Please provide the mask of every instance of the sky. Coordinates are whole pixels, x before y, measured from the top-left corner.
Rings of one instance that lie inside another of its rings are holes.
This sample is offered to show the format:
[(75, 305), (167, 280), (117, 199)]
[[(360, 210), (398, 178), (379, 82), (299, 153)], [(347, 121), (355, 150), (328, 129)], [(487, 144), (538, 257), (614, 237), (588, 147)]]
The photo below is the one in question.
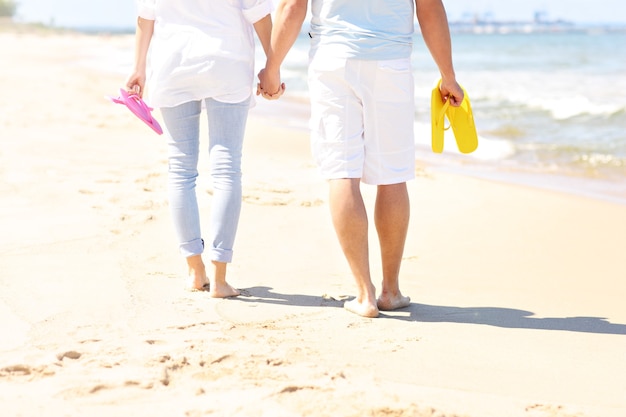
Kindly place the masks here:
[[(626, 0), (444, 0), (450, 22), (471, 15), (485, 16), (488, 12), (490, 17), (499, 20), (531, 20), (535, 11), (545, 12), (547, 18), (552, 20), (561, 19), (579, 23), (626, 23)], [(135, 0), (16, 0), (18, 4), (17, 20), (29, 22), (39, 22), (56, 26), (78, 28), (90, 27), (125, 28), (135, 27)]]

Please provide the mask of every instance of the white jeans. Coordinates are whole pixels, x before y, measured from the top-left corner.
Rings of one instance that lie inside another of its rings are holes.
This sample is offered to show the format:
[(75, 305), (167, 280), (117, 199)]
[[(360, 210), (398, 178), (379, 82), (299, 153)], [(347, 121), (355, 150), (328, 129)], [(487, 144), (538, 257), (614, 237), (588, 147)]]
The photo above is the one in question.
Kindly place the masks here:
[[(205, 104), (209, 128), (209, 155), (213, 194), (210, 218), (210, 227), (207, 242), (211, 260), (222, 262), (231, 262), (233, 254), (233, 247), (239, 219), (242, 199), (241, 168), (242, 148), (250, 98), (240, 103), (222, 103), (207, 97)], [(201, 236), (200, 218), (195, 189), (198, 172), (200, 116), (202, 108), (202, 101), (193, 101), (169, 108), (161, 108), (165, 129), (168, 139), (168, 158), (169, 162), (168, 183), (169, 205), (180, 250), (184, 257), (203, 254), (205, 243)]]

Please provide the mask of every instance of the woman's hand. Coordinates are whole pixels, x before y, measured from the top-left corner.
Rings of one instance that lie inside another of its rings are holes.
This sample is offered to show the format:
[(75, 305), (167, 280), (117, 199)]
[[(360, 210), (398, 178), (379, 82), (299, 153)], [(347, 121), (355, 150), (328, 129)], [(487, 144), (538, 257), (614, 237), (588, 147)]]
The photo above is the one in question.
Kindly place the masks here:
[(280, 73), (274, 74), (271, 73), (265, 69), (263, 69), (258, 73), (259, 82), (257, 85), (257, 90), (256, 95), (262, 95), (266, 99), (271, 100), (275, 100), (281, 97), (284, 93), (286, 88), (285, 84), (280, 82)]
[(145, 72), (139, 71), (134, 71), (128, 78), (126, 82), (125, 88), (129, 93), (138, 95), (142, 99), (146, 80), (146, 76)]

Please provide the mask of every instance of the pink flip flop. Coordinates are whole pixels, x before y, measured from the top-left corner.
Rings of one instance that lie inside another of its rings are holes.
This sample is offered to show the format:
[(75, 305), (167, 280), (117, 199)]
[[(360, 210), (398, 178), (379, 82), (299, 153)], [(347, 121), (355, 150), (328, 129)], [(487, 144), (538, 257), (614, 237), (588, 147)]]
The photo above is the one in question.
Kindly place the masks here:
[(124, 105), (136, 116), (145, 123), (157, 133), (160, 135), (164, 132), (156, 119), (151, 114), (152, 108), (149, 107), (138, 95), (129, 93), (123, 89), (120, 89), (120, 97), (113, 97), (107, 96), (108, 99), (115, 103)]

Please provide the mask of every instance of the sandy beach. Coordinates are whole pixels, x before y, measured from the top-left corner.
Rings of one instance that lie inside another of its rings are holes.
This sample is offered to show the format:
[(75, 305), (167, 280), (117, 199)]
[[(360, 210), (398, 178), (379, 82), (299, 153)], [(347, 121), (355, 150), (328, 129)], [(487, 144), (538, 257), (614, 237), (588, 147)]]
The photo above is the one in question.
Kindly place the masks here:
[[(343, 310), (343, 302), (354, 295), (354, 285), (332, 229), (327, 204), (327, 189), (311, 161), (307, 132), (268, 122), (262, 115), (272, 103), (262, 103), (250, 113), (244, 152), (244, 203), (229, 281), (244, 293), (235, 299), (210, 299), (205, 293), (185, 291), (185, 267), (175, 245), (166, 200), (166, 158), (163, 140), (123, 108), (103, 99), (117, 92), (125, 77), (80, 64), (85, 56), (129, 44), (133, 37), (0, 31), (0, 365), (0, 414), (4, 417), (218, 416), (475, 417), (626, 417), (626, 206), (584, 197), (443, 173), (420, 163), (417, 179), (409, 184), (413, 213), (401, 277), (402, 291), (413, 299), (410, 307), (368, 320)], [(212, 208), (205, 153), (197, 193), (204, 214)], [(372, 271), (379, 282), (380, 264), (372, 228)], [(370, 209), (375, 189), (363, 188)]]

